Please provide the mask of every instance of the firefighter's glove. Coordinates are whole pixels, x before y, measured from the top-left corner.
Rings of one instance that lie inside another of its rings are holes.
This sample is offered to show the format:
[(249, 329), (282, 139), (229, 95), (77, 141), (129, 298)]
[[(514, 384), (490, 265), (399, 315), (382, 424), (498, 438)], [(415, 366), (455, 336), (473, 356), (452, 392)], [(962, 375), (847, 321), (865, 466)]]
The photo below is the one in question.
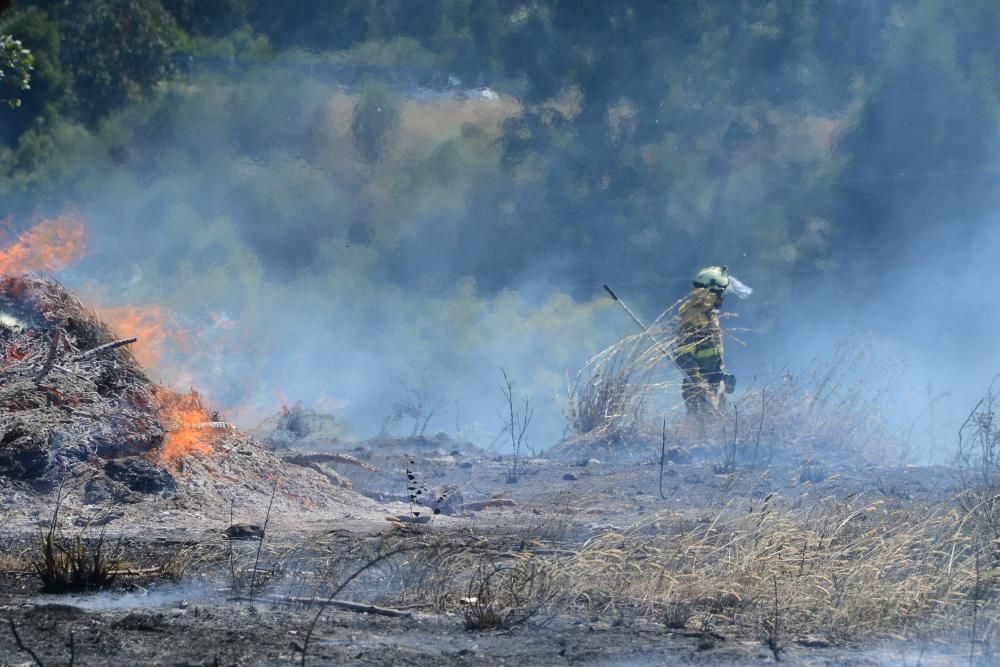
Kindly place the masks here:
[(736, 379), (735, 375), (731, 374), (723, 374), (723, 381), (725, 385), (725, 393), (731, 394), (735, 391), (736, 383)]

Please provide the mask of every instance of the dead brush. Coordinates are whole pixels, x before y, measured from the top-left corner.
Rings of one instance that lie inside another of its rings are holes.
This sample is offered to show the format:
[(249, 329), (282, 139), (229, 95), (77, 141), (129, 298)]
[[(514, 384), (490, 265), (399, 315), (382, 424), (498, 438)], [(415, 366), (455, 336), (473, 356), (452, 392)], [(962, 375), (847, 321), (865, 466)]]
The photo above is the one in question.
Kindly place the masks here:
[(565, 446), (583, 442), (602, 442), (612, 446), (626, 444), (640, 436), (649, 396), (653, 392), (677, 386), (677, 381), (656, 383), (655, 378), (675, 371), (672, 359), (672, 349), (676, 340), (678, 302), (666, 311), (643, 333), (627, 336), (591, 358), (578, 373), (568, 389), (566, 407), (567, 427), (569, 434)]
[(879, 462), (891, 460), (903, 451), (902, 440), (886, 417), (886, 406), (893, 407), (900, 373), (899, 365), (876, 358), (862, 341), (842, 341), (828, 360), (818, 359), (797, 374), (786, 372), (751, 389), (745, 396), (744, 415), (760, 414), (765, 416), (758, 425), (749, 419), (741, 438), (745, 442), (759, 440), (753, 430), (763, 433), (770, 442), (768, 458), (779, 457), (796, 463), (811, 459), (829, 467), (865, 460)]
[(557, 594), (552, 587), (552, 580), (542, 563), (528, 559), (520, 559), (510, 562), (498, 561), (486, 558), (480, 564), (470, 580), (468, 596), (465, 600), (464, 624), (467, 630), (507, 629), (527, 622), (549, 603)]
[(686, 600), (669, 600), (655, 607), (655, 612), (654, 617), (666, 627), (672, 629), (685, 629), (691, 620), (695, 617), (698, 607), (694, 602)]

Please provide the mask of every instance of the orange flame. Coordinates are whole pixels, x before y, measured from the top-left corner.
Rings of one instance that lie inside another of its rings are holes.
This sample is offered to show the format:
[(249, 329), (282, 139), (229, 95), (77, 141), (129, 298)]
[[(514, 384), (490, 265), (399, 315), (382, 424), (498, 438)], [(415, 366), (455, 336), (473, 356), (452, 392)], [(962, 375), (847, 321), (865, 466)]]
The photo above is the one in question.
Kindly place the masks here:
[(124, 306), (98, 309), (102, 320), (111, 327), (116, 336), (123, 338), (136, 337), (138, 341), (130, 348), (133, 354), (142, 366), (148, 369), (156, 368), (163, 354), (165, 344), (168, 338), (166, 319), (161, 309), (155, 306)]
[(5, 249), (0, 250), (0, 274), (26, 273), (43, 271), (52, 272), (60, 270), (85, 253), (83, 223), (76, 214), (67, 213), (50, 220), (45, 220), (19, 235), (15, 241)]
[(187, 394), (178, 394), (164, 390), (160, 394), (160, 419), (167, 431), (160, 457), (160, 462), (170, 462), (184, 456), (195, 454), (208, 455), (214, 451), (214, 445), (219, 435), (218, 430), (203, 427), (205, 423), (213, 421), (211, 416), (201, 403), (200, 396), (193, 390)]

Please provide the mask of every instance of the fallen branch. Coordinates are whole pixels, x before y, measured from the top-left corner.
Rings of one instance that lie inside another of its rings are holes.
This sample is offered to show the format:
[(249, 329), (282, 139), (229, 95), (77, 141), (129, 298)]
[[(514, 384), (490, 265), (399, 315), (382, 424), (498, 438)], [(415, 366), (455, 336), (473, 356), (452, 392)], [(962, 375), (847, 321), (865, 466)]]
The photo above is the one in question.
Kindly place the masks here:
[(152, 574), (160, 574), (163, 570), (163, 566), (156, 566), (154, 567), (135, 569), (126, 569), (110, 570), (108, 574), (116, 576), (142, 576)]
[(79, 362), (87, 360), (104, 353), (133, 343), (137, 341), (136, 337), (125, 338), (98, 346), (73, 357), (70, 361)]
[(502, 499), (491, 499), (482, 501), (466, 503), (461, 506), (461, 510), (466, 511), (478, 512), (487, 509), (495, 508), (514, 507), (517, 505), (515, 501), (511, 499)]
[(306, 467), (311, 467), (311, 464), (326, 463), (340, 463), (354, 465), (372, 472), (380, 472), (380, 469), (357, 458), (348, 454), (336, 453), (315, 453), (313, 454), (292, 454), (283, 457), (283, 460), (294, 465)]
[[(329, 601), (320, 598), (286, 597), (275, 595), (260, 596), (256, 600), (278, 604), (311, 606), (324, 604), (337, 608), (358, 613), (363, 613), (400, 618), (409, 618), (413, 617), (413, 612), (399, 609), (383, 607), (376, 605), (344, 600), (333, 600)], [(235, 599), (242, 601), (247, 600), (244, 596)]]
[(206, 430), (212, 429), (217, 430), (236, 430), (234, 426), (226, 422), (220, 421), (213, 421), (211, 422), (203, 422), (184, 426), (183, 429)]

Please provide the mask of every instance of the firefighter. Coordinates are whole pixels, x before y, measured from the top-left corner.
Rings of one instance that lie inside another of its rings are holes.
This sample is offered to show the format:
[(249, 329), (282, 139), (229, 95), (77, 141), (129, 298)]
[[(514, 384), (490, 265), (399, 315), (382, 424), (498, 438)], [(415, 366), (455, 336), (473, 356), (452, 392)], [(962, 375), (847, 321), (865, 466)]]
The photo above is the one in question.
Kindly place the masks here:
[(682, 394), (688, 413), (701, 418), (716, 415), (724, 399), (724, 393), (731, 393), (735, 387), (735, 376), (725, 373), (723, 341), (719, 319), (719, 310), (728, 292), (733, 291), (741, 298), (746, 298), (753, 291), (728, 274), (727, 266), (710, 266), (702, 269), (695, 276), (691, 293), (679, 310), (680, 322), (674, 349), (674, 359), (684, 376), (682, 384)]

